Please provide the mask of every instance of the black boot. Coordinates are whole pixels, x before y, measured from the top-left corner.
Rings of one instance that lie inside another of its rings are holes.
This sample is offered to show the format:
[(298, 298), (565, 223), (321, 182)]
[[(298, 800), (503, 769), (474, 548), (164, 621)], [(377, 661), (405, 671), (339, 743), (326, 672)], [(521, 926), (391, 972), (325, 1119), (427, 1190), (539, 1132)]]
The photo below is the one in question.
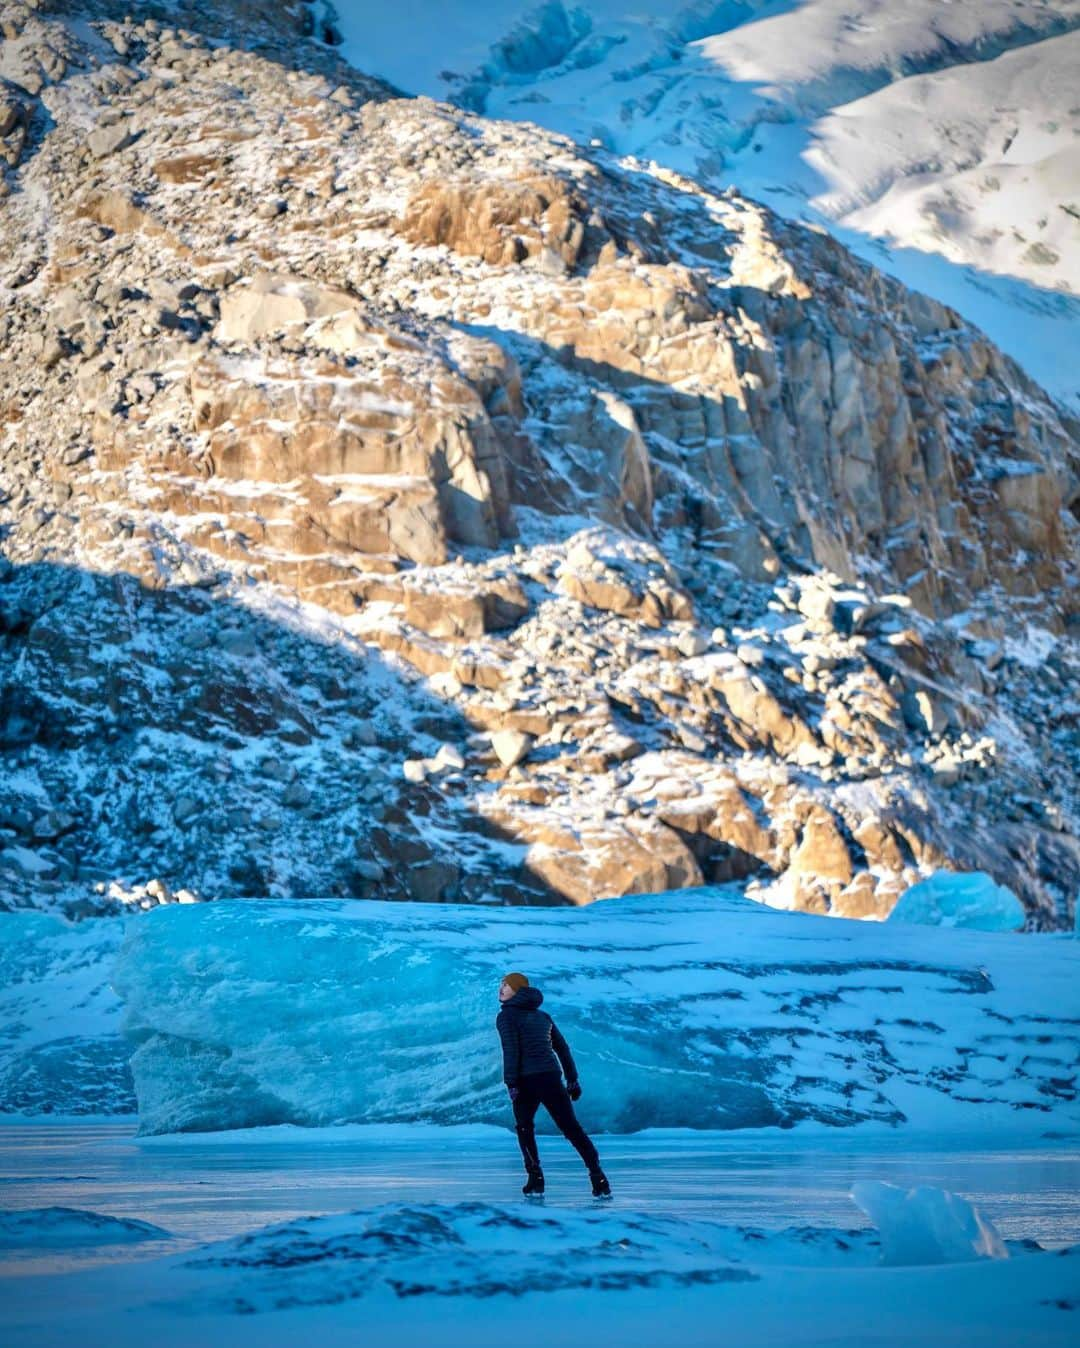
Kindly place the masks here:
[(543, 1196), (545, 1188), (545, 1183), (542, 1169), (529, 1169), (527, 1181), (521, 1192), (527, 1196)]
[(590, 1171), (590, 1178), (592, 1185), (592, 1192), (594, 1197), (599, 1198), (612, 1198), (610, 1183), (601, 1169)]

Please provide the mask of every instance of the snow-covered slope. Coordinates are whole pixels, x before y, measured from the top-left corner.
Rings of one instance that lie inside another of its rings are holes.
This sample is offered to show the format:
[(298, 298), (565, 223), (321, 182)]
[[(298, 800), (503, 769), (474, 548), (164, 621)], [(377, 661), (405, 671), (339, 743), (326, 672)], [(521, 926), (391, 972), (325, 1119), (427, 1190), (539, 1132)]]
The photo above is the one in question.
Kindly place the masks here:
[(962, 0), (958, 3), (830, 0), (664, 4), (586, 0), (577, 6), (516, 0), (478, 7), (458, 0), (439, 6), (437, 22), (428, 3), (376, 6), (365, 0), (338, 0), (346, 53), (358, 67), (386, 77), (406, 91), (448, 97), (493, 116), (525, 120), (689, 173), (713, 185), (731, 185), (791, 216), (825, 222), (851, 247), (904, 282), (958, 308), (1075, 410), (1080, 391), (1069, 349), (1080, 323), (1077, 268), (1080, 257), (1080, 168), (1075, 81), (1080, 10), (1074, 0)]
[(497, 982), (508, 967), (535, 974), (576, 1054), (586, 1094), (584, 1113), (592, 1128), (625, 1132), (649, 1126), (720, 1128), (871, 1125), (1029, 1136), (1080, 1126), (1075, 1077), (1080, 946), (1069, 938), (965, 933), (869, 925), (772, 912), (719, 888), (682, 894), (610, 901), (579, 910), (485, 910), (460, 905), (238, 902), (163, 908), (133, 921), (114, 981), (124, 1000), (141, 1127), (146, 1132), (232, 1128), (275, 1123), (404, 1122), (503, 1122), (506, 1106), (493, 1027)]

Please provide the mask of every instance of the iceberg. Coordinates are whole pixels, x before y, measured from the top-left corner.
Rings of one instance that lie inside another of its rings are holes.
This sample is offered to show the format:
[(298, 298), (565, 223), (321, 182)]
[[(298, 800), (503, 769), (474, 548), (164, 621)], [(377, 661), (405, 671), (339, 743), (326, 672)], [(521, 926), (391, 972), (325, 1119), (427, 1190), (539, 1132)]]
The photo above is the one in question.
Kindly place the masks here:
[[(976, 932), (941, 932), (776, 912), (717, 887), (607, 901), (572, 911), (384, 902), (243, 900), (160, 908), (130, 922), (113, 983), (126, 1004), (124, 1024), (143, 1134), (284, 1125), (317, 1126), (347, 1123), (508, 1123), (494, 1023), (497, 985), (506, 969), (523, 969), (542, 990), (578, 1061), (585, 1094), (578, 1109), (592, 1131), (629, 1132), (648, 1127), (715, 1129), (812, 1126), (948, 1128), (1025, 1135), (1080, 1125), (1075, 1074), (1080, 945), (1034, 934), (1017, 943)], [(1030, 1054), (1035, 1022), (1046, 1049)]]
[(985, 1258), (1004, 1259), (1009, 1257), (1003, 1241), (991, 1222), (967, 1200), (949, 1191), (927, 1186), (906, 1190), (886, 1182), (859, 1182), (852, 1188), (852, 1199), (879, 1229), (882, 1249), (882, 1263), (896, 1266), (956, 1263)]
[(1017, 931), (1024, 927), (1025, 912), (1020, 900), (1006, 887), (996, 884), (990, 876), (982, 872), (938, 871), (927, 879), (916, 884), (903, 894), (888, 917), (891, 922), (994, 931)]

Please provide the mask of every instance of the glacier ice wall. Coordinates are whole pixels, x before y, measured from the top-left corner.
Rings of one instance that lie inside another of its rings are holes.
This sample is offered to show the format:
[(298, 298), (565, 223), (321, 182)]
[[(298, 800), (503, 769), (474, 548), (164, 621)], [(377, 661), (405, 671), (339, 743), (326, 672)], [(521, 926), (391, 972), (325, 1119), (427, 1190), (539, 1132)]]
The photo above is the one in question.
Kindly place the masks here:
[(524, 969), (539, 986), (578, 1058), (584, 1090), (581, 1115), (592, 1130), (629, 1131), (649, 1126), (712, 1128), (868, 1124), (1035, 1133), (1080, 1125), (1076, 1073), (1080, 1034), (1080, 945), (1068, 937), (999, 935), (865, 924), (774, 912), (715, 888), (597, 903), (581, 910), (485, 909), (456, 905), (242, 900), (159, 909), (130, 924), (114, 983), (127, 1004), (125, 1028), (144, 1133), (282, 1124), (320, 1125), (351, 1121), (508, 1122), (494, 1027), (498, 978), (508, 969)]
[(35, 911), (0, 913), (0, 1114), (132, 1114), (135, 1102), (127, 1061), (130, 1049), (119, 1033), (121, 1004), (108, 983), (122, 939), (124, 920), (109, 918), (74, 923)]

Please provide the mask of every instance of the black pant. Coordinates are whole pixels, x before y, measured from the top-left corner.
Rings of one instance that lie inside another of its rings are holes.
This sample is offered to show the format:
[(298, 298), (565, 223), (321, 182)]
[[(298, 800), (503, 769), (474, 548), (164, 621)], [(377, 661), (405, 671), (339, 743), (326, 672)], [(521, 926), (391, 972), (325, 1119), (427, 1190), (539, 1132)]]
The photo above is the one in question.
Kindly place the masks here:
[(518, 1080), (518, 1096), (513, 1102), (517, 1136), (527, 1170), (540, 1169), (540, 1164), (535, 1135), (534, 1120), (539, 1107), (542, 1103), (554, 1122), (577, 1151), (590, 1171), (600, 1169), (598, 1153), (576, 1117), (572, 1103), (558, 1071), (525, 1074)]

